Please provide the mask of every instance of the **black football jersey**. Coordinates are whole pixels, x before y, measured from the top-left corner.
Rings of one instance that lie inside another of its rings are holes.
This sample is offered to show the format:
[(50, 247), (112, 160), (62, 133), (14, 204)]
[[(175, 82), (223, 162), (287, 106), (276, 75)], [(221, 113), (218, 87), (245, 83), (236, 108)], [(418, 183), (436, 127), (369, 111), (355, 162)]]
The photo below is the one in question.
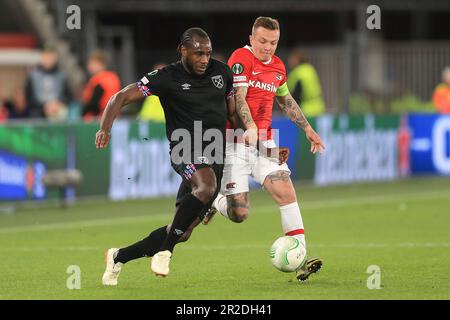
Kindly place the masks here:
[[(231, 71), (227, 65), (212, 58), (204, 75), (197, 75), (187, 72), (180, 60), (161, 69), (152, 71), (144, 76), (137, 85), (144, 96), (155, 95), (159, 97), (165, 114), (166, 122), (166, 135), (170, 142), (171, 151), (178, 142), (170, 140), (175, 129), (186, 129), (194, 140), (194, 135), (203, 137), (204, 132), (209, 129), (217, 129), (221, 131), (224, 140), (227, 118), (227, 105), (226, 101), (233, 93), (233, 77)], [(202, 140), (202, 149), (211, 142)], [(199, 145), (192, 140), (192, 150)]]

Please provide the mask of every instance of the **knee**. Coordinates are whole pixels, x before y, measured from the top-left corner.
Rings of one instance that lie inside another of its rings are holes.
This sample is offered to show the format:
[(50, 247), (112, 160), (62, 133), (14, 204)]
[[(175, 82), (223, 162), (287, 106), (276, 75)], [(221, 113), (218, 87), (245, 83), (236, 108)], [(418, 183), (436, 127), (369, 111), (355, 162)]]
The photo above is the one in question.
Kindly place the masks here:
[(204, 184), (200, 186), (194, 191), (194, 195), (202, 202), (206, 204), (213, 200), (216, 190), (216, 186), (214, 185)]
[(229, 216), (232, 221), (237, 223), (241, 223), (247, 219), (249, 214), (249, 210), (246, 208), (231, 208), (229, 211)]

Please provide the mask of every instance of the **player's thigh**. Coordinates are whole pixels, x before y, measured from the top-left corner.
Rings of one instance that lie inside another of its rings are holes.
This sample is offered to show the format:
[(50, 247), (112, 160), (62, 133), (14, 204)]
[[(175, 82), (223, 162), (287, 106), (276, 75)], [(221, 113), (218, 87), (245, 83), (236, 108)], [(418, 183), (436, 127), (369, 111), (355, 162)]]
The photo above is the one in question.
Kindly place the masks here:
[(216, 192), (217, 188), (217, 180), (215, 172), (212, 168), (208, 166), (203, 167), (198, 169), (193, 175), (190, 181), (191, 181), (192, 194), (205, 204), (210, 202)]
[(297, 201), (295, 190), (292, 182), (290, 178), (290, 172), (283, 170), (278, 170), (268, 174), (265, 178), (263, 184), (264, 188), (268, 191), (277, 204), (280, 206), (286, 205)]
[(289, 204), (296, 201), (296, 196), (294, 187), (290, 178), (291, 171), (286, 163), (280, 165), (277, 158), (268, 158), (260, 155), (252, 169), (252, 175), (256, 181), (260, 183), (267, 190), (278, 205), (282, 205)]
[(197, 164), (197, 168), (196, 171), (192, 176), (190, 180), (191, 186), (192, 189), (205, 188), (216, 188), (217, 184), (216, 174), (214, 170), (211, 166), (198, 166)]
[(245, 148), (239, 144), (227, 144), (225, 163), (223, 173), (221, 184), (221, 193), (227, 196), (232, 194), (245, 193), (249, 191), (248, 178), (251, 173), (251, 166), (249, 163)]
[(276, 158), (267, 157), (259, 153), (256, 160), (252, 165), (252, 176), (256, 181), (262, 185), (264, 185), (267, 176), (277, 171), (285, 171), (289, 176), (291, 172), (287, 164), (288, 163), (279, 164), (279, 160)]

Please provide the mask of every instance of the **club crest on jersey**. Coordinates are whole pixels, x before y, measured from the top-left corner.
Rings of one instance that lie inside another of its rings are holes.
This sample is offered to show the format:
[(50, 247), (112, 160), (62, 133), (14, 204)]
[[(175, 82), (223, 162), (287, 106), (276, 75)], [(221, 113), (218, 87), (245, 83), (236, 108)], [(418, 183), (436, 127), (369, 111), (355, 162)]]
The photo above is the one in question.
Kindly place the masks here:
[(239, 63), (235, 63), (232, 67), (231, 69), (233, 73), (237, 75), (241, 74), (244, 70), (244, 67)]
[(224, 83), (224, 81), (222, 75), (219, 75), (211, 77), (211, 79), (213, 83), (217, 88), (221, 89), (223, 87)]
[(208, 158), (204, 156), (201, 156), (197, 158), (200, 163), (203, 164), (209, 164), (209, 162), (210, 162)]
[(276, 79), (281, 81), (282, 79), (282, 75), (278, 73), (277, 72)]

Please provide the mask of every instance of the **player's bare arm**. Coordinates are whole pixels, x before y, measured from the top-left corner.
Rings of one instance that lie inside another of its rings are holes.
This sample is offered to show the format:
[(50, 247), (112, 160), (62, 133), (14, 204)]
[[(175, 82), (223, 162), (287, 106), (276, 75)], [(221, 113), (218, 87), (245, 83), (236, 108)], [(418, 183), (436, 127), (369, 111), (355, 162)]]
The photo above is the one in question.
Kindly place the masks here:
[(144, 98), (142, 94), (139, 90), (136, 84), (130, 84), (112, 96), (108, 102), (106, 109), (102, 116), (100, 123), (100, 128), (96, 134), (96, 138), (95, 143), (97, 148), (104, 148), (108, 145), (110, 138), (110, 130), (112, 126), (114, 120), (119, 113), (122, 107), (130, 103), (136, 102), (141, 100)]
[(252, 117), (251, 112), (245, 98), (247, 93), (248, 87), (237, 87), (235, 93), (236, 111), (244, 126), (246, 130), (244, 134), (244, 139), (248, 145), (256, 145), (257, 139), (257, 127)]
[(233, 95), (228, 98), (227, 99), (227, 106), (228, 110), (227, 116), (232, 126), (232, 128), (236, 129), (239, 128), (239, 117), (236, 111), (236, 103), (234, 97), (234, 95)]
[(310, 151), (314, 154), (318, 152), (321, 153), (324, 151), (325, 147), (320, 137), (314, 130), (307, 120), (302, 111), (300, 107), (290, 93), (286, 95), (281, 97), (277, 96), (276, 99), (280, 107), (294, 123), (305, 131), (306, 136), (311, 143), (311, 147)]

